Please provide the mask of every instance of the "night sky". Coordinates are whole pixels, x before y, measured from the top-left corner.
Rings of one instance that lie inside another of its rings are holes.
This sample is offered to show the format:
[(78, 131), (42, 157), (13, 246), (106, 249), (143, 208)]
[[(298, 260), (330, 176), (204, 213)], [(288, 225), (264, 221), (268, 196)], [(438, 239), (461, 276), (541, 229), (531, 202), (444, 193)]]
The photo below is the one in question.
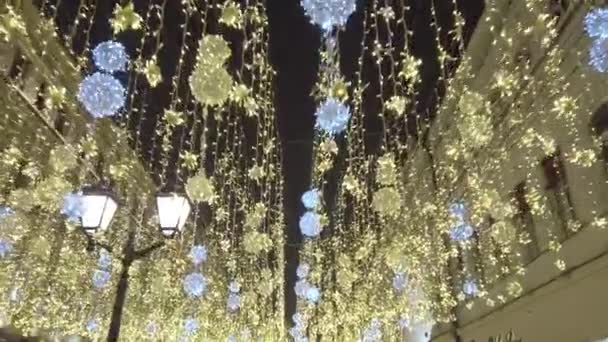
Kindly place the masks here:
[[(286, 297), (288, 317), (295, 309), (295, 295), (292, 289), (296, 281), (295, 270), (297, 266), (298, 248), (301, 238), (298, 228), (299, 217), (305, 210), (300, 201), (301, 194), (309, 188), (310, 182), (315, 103), (310, 94), (316, 80), (319, 61), (318, 52), (321, 40), (321, 31), (310, 23), (297, 0), (268, 0), (268, 12), (270, 27), (270, 42), (271, 60), (277, 72), (276, 85), (276, 106), (283, 148), (284, 174), (286, 187), (285, 200), (288, 243), (286, 247), (287, 265), (286, 272), (288, 293)], [(406, 18), (408, 25), (414, 32), (410, 47), (415, 56), (423, 60), (422, 81), (419, 87), (418, 105), (412, 110), (432, 118), (432, 111), (443, 93), (442, 85), (438, 82), (439, 68), (433, 30), (431, 26), (431, 0), (426, 0), (410, 1), (411, 15)], [(363, 11), (370, 11), (371, 1), (358, 1), (358, 11), (350, 18), (344, 33), (340, 36), (341, 68), (348, 81), (353, 79), (363, 37)], [(459, 10), (463, 13), (467, 25), (464, 35), (465, 43), (469, 40), (475, 26), (483, 10), (483, 0), (459, 0)], [(369, 119), (366, 123), (370, 133), (366, 140), (366, 145), (372, 148), (379, 144), (379, 136), (373, 133), (379, 130), (380, 122), (373, 112), (377, 104), (371, 96), (365, 99), (367, 112)], [(435, 0), (439, 18), (443, 25), (453, 26), (451, 1)], [(378, 76), (374, 74), (372, 65), (367, 64), (363, 75), (372, 85)], [(393, 36), (394, 41), (401, 38)]]
[[(267, 6), (270, 28), (270, 59), (277, 73), (275, 83), (275, 102), (283, 153), (283, 174), (285, 178), (285, 202), (287, 226), (287, 265), (286, 269), (287, 287), (287, 312), (288, 318), (295, 309), (295, 296), (293, 292), (298, 246), (301, 239), (297, 225), (299, 217), (304, 211), (299, 199), (301, 194), (309, 188), (310, 180), (315, 103), (310, 94), (317, 77), (321, 32), (309, 22), (297, 0), (267, 0)], [(414, 56), (423, 60), (422, 81), (418, 86), (417, 104), (408, 110), (410, 116), (416, 114), (425, 119), (432, 120), (434, 110), (445, 90), (443, 83), (439, 78), (434, 30), (431, 25), (431, 3), (435, 1), (440, 27), (449, 27), (453, 26), (452, 1), (444, 0), (412, 0), (408, 3), (411, 8), (406, 17), (407, 26), (415, 32), (408, 45)], [(357, 11), (350, 19), (340, 39), (341, 67), (347, 81), (352, 80), (360, 53), (363, 36), (363, 13), (385, 1), (360, 1)], [(141, 133), (143, 141), (153, 141), (155, 123), (169, 102), (168, 85), (163, 82), (143, 99), (136, 99), (134, 105), (143, 105), (140, 118), (135, 114), (128, 128), (137, 129), (135, 123), (142, 119)], [(164, 45), (159, 54), (164, 80), (170, 79), (175, 71), (175, 62), (181, 41), (181, 33), (176, 25), (166, 24), (163, 29)], [(111, 37), (111, 30), (108, 23), (117, 0), (97, 0), (97, 10), (89, 15), (94, 16), (91, 34), (88, 38), (89, 48)], [(369, 134), (365, 142), (372, 152), (378, 144), (380, 121), (376, 115), (379, 104), (372, 87), (365, 99), (366, 123)], [(482, 12), (484, 0), (457, 0), (458, 6), (466, 21), (464, 39), (468, 41)], [(64, 33), (70, 30), (76, 16), (78, 2), (74, 0), (62, 0), (57, 18), (58, 27)], [(168, 0), (164, 16), (165, 23), (182, 23), (181, 1)], [(82, 53), (87, 39), (83, 25), (89, 25), (88, 19), (79, 25), (73, 47), (76, 53)], [(120, 40), (133, 55), (133, 47), (140, 38), (136, 32), (121, 33)], [(186, 44), (194, 46), (201, 35), (200, 18), (193, 18), (190, 29), (193, 33)], [(364, 80), (373, 84), (378, 75), (371, 63), (367, 63), (362, 71)], [(136, 9), (141, 15), (151, 3), (161, 3), (155, 0), (134, 0)], [(448, 36), (440, 36), (440, 41), (454, 57), (458, 57)], [(227, 33), (211, 23), (207, 28), (207, 33)], [(395, 42), (403, 44), (403, 32), (396, 32), (393, 38)], [(150, 160), (158, 152), (151, 148), (151, 155), (142, 155), (143, 161)], [(194, 57), (194, 51), (186, 57), (186, 62), (192, 68)], [(458, 63), (454, 63), (448, 72), (453, 72)], [(399, 4), (405, 0), (385, 0)], [(227, 40), (233, 39), (228, 32)], [(188, 87), (186, 82), (179, 87)]]

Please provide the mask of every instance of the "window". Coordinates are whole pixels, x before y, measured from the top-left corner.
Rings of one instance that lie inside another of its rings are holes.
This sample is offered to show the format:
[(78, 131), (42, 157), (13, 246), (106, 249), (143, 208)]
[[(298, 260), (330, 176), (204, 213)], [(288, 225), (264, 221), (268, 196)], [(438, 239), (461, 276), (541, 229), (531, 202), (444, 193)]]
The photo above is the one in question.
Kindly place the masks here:
[(530, 242), (525, 247), (523, 259), (524, 264), (527, 264), (534, 260), (540, 253), (540, 249), (534, 223), (533, 214), (532, 216), (531, 209), (526, 198), (526, 183), (525, 181), (518, 184), (514, 189), (512, 193), (513, 204), (517, 210), (517, 212), (514, 218), (514, 224), (519, 230), (527, 235)]
[(552, 16), (558, 20), (562, 17), (562, 16), (567, 10), (569, 5), (568, 0), (549, 0), (548, 3), (548, 11)]
[(559, 220), (561, 231), (557, 232), (561, 239), (565, 239), (572, 234), (568, 229), (568, 222), (572, 220), (576, 219), (573, 203), (570, 194), (567, 181), (567, 177), (561, 152), (559, 148), (555, 153), (542, 160), (541, 164), (543, 168), (545, 179), (545, 187), (549, 200), (549, 204), (552, 210)]
[(23, 73), (27, 67), (28, 63), (22, 54), (18, 53), (16, 53), (12, 64), (8, 71), (8, 72), (7, 76), (10, 78), (14, 80), (20, 78)]
[(530, 50), (527, 46), (523, 46), (514, 56), (514, 61), (517, 66), (522, 66), (525, 68), (529, 68), (531, 65), (532, 55)]
[(43, 111), (44, 110), (46, 106), (45, 101), (45, 97), (47, 90), (47, 85), (46, 83), (42, 83), (38, 88), (36, 97), (35, 102), (34, 104), (39, 111)]
[(596, 136), (600, 138), (601, 145), (602, 149), (602, 158), (604, 161), (606, 166), (605, 170), (606, 170), (608, 174), (608, 103), (605, 103), (598, 108), (592, 116), (591, 120), (591, 124), (593, 132)]

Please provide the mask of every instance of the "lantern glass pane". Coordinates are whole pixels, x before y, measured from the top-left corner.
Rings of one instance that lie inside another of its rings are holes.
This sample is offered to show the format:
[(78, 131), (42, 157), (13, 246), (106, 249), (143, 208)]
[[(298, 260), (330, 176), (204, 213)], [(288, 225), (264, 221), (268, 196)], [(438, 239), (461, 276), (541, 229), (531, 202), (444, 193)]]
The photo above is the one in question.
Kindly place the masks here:
[(117, 208), (116, 202), (107, 195), (82, 195), (81, 202), (82, 225), (84, 229), (90, 228), (103, 230), (107, 228)]
[(111, 222), (111, 221), (115, 214), (117, 209), (117, 203), (111, 197), (107, 197), (106, 205), (103, 214), (100, 227), (101, 230), (106, 230), (109, 226)]
[(177, 195), (171, 196), (158, 196), (157, 198), (158, 214), (160, 227), (164, 230), (181, 230), (185, 223), (190, 211), (190, 205), (188, 201), (185, 197)]

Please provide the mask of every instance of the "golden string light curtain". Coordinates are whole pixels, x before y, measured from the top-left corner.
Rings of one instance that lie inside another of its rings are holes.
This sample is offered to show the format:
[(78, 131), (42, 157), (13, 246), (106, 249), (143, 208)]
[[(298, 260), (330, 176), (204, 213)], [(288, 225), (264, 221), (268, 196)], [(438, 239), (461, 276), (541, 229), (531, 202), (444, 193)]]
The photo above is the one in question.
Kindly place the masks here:
[[(29, 333), (44, 332), (104, 337), (115, 294), (122, 247), (132, 227), (138, 248), (160, 240), (152, 197), (157, 190), (184, 192), (195, 205), (183, 233), (130, 269), (129, 296), (124, 309), (121, 337), (129, 341), (177, 339), (184, 336), (202, 340), (295, 339), (394, 341), (413, 329), (453, 320), (457, 310), (481, 305), (497, 306), (522, 294), (526, 266), (542, 254), (554, 258), (557, 272), (569, 267), (560, 253), (562, 243), (582, 229), (605, 229), (601, 155), (602, 143), (588, 131), (592, 114), (602, 99), (597, 86), (603, 84), (601, 12), (582, 18), (590, 9), (577, 2), (559, 16), (544, 1), (526, 0), (517, 25), (502, 16), (503, 1), (487, 1), (477, 32), (468, 46), (474, 21), (460, 1), (371, 0), (356, 7), (353, 0), (334, 1), (332, 9), (315, 0), (302, 1), (303, 12), (321, 31), (319, 76), (312, 93), (317, 105), (310, 190), (301, 197), (306, 210), (298, 222), (303, 237), (294, 289), (285, 285), (283, 180), (273, 89), (275, 71), (269, 61), (267, 4), (262, 1), (114, 1), (14, 0), (0, 15), (0, 35), (12, 54), (1, 83), (0, 240), (1, 321)], [(122, 204), (111, 228), (95, 238), (110, 250), (109, 262), (103, 251), (86, 252), (87, 240), (66, 216), (65, 195), (96, 183), (110, 184)], [(294, 292), (298, 299), (294, 316), (286, 319), (285, 296)], [(591, 68), (585, 55), (563, 49), (564, 39), (591, 52)], [(567, 39), (559, 35), (565, 24), (581, 26)]]

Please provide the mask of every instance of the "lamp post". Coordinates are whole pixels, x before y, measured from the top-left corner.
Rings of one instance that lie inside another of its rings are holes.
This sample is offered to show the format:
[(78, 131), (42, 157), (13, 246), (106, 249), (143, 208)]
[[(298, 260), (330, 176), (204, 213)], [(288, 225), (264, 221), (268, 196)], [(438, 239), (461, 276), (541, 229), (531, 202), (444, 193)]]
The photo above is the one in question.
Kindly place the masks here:
[[(88, 188), (83, 189), (79, 204), (80, 210), (81, 228), (88, 237), (91, 244), (95, 244), (92, 237), (97, 233), (108, 229), (118, 207), (117, 202), (110, 191)], [(107, 339), (110, 342), (118, 341), (124, 304), (127, 296), (129, 275), (129, 270), (133, 262), (144, 258), (157, 249), (164, 245), (164, 240), (141, 250), (135, 250), (135, 230), (131, 229), (123, 249), (121, 261), (122, 265), (121, 272), (117, 287)], [(156, 198), (160, 232), (166, 237), (174, 237), (184, 226), (191, 209), (190, 203), (185, 196), (174, 193), (159, 193)]]

